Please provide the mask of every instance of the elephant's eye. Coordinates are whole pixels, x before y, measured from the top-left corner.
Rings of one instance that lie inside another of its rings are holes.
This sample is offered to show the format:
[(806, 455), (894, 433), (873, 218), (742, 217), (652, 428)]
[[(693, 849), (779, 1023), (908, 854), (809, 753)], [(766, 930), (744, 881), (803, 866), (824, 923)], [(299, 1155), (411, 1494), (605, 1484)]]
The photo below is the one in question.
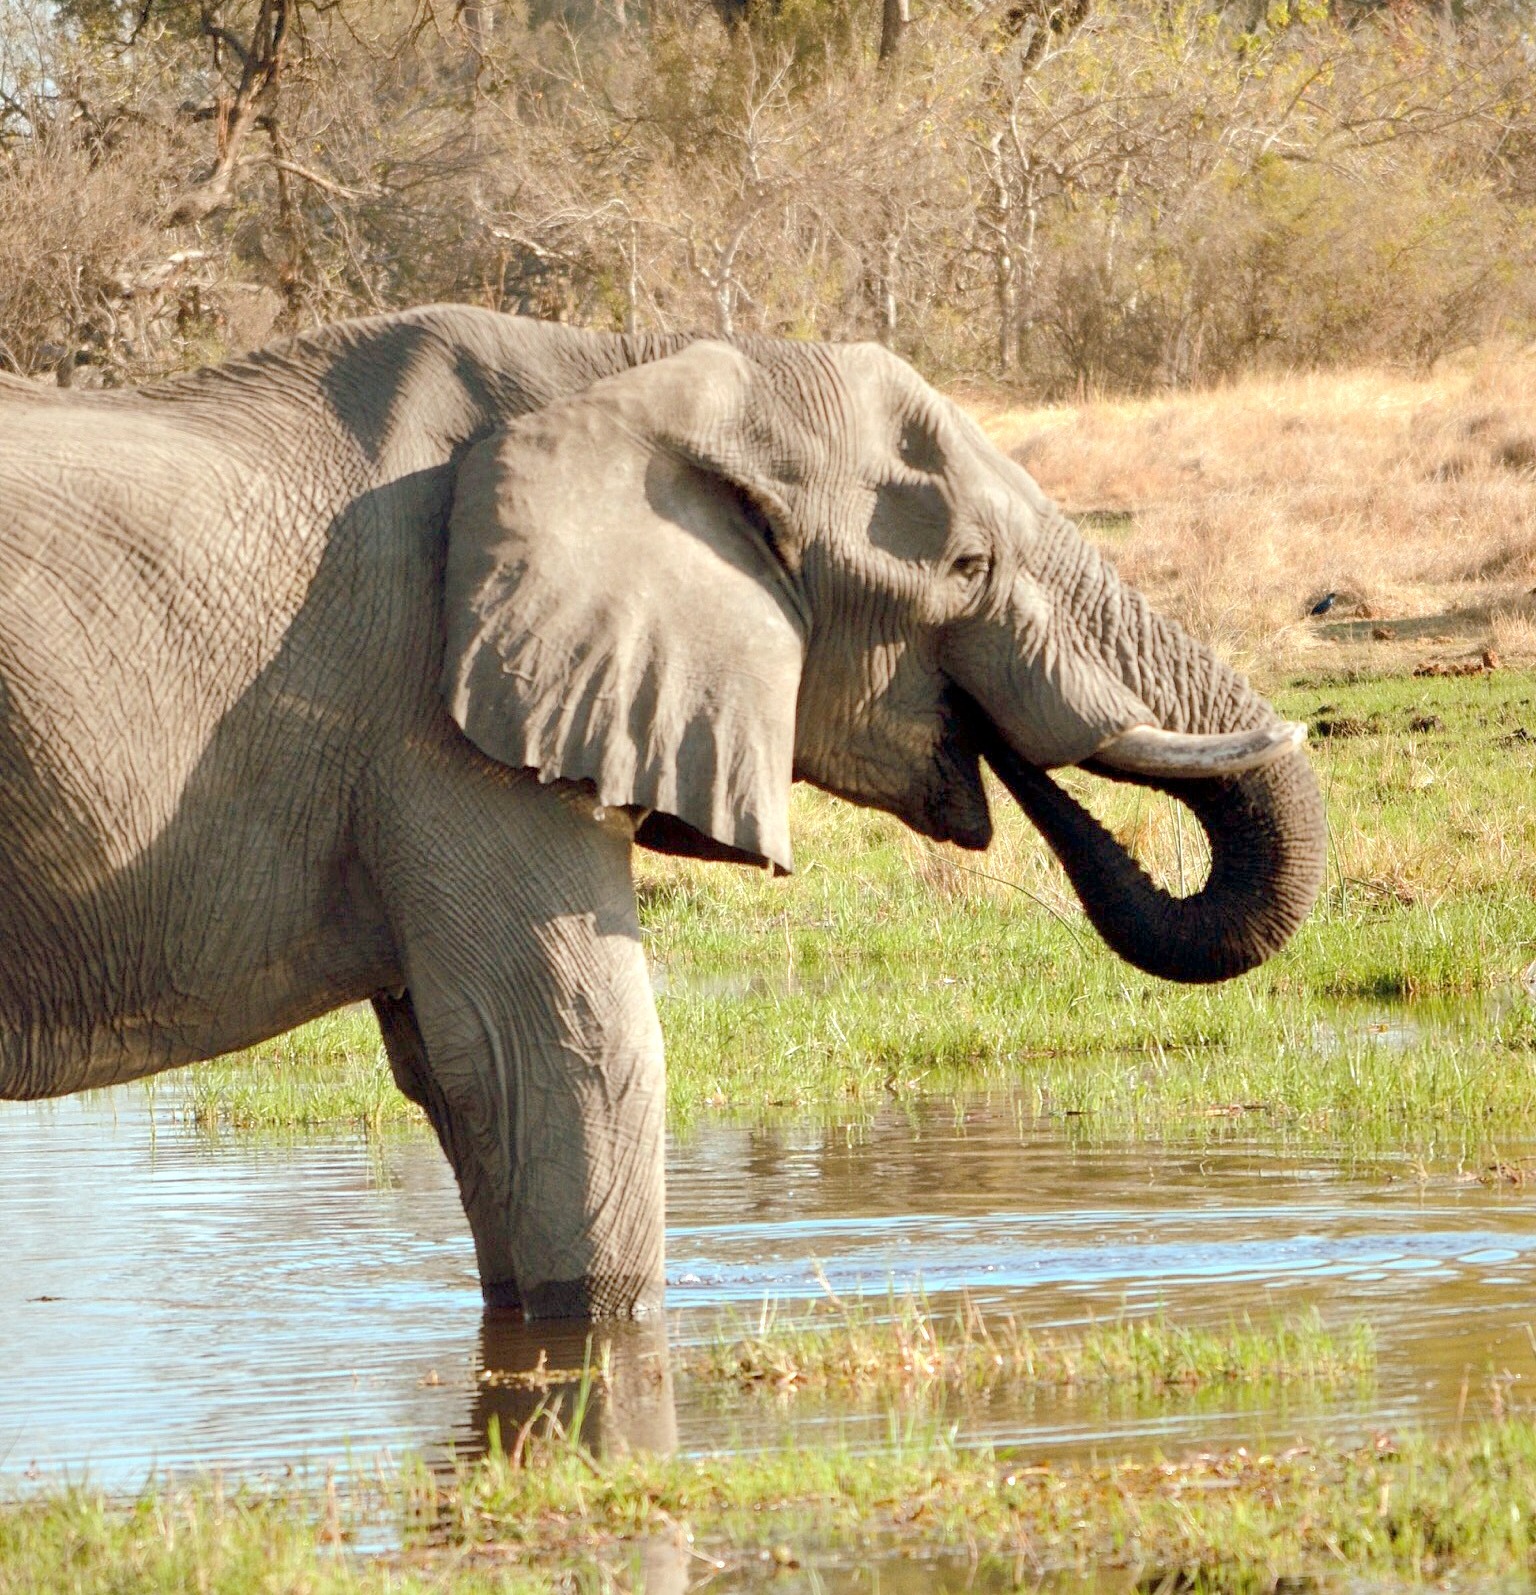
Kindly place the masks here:
[(990, 555), (978, 552), (959, 555), (954, 561), (951, 568), (953, 576), (969, 585), (978, 583), (986, 578), (990, 573), (992, 562)]

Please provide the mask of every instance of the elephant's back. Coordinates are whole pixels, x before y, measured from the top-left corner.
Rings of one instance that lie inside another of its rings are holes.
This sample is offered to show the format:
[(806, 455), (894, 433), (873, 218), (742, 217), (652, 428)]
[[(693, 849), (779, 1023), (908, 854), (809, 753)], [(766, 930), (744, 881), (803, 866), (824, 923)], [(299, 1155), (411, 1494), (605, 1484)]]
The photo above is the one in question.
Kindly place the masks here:
[(272, 528), (293, 523), (282, 483), (174, 421), (119, 406), (8, 406), (0, 451), (0, 782), (58, 795), (55, 807), (98, 833), (104, 868), (121, 867), (169, 828), (228, 715), (280, 651), (288, 626), (303, 605), (318, 557), (298, 535), (280, 539)]
[(34, 683), (38, 696), (56, 706), (105, 692), (108, 702), (94, 709), (72, 702), (74, 731), (108, 737), (186, 715), (185, 692), (204, 697), (231, 649), (260, 654), (260, 632), (281, 633), (273, 615), (258, 628), (236, 624), (235, 595), (244, 585), (268, 612), (282, 606), (284, 586), (293, 602), (302, 601), (303, 572), (278, 568), (252, 531), (274, 513), (262, 500), (280, 496), (280, 484), (250, 470), (193, 432), (130, 412), (103, 413), (73, 407), (10, 414), (0, 433), (0, 669), (10, 683)]

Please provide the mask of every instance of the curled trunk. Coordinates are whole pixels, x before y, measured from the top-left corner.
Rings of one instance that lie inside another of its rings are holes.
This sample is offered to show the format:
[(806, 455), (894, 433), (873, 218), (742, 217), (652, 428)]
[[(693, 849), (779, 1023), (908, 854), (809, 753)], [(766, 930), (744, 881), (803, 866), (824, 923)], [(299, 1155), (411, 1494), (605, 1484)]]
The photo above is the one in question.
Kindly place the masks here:
[(1040, 766), (1023, 758), (980, 698), (979, 749), (1057, 854), (1097, 932), (1125, 960), (1161, 978), (1192, 983), (1221, 981), (1251, 969), (1280, 949), (1307, 916), (1325, 877), (1326, 833), (1321, 796), (1303, 749), (1304, 728), (1284, 723), (1245, 680), (1174, 621), (1155, 612), (1141, 593), (1123, 583), (1111, 564), (1064, 526), (1046, 552), (1057, 590), (1071, 594), (1061, 613), (1061, 634), (1076, 641), (1061, 654), (1081, 660), (1077, 676), (1061, 672), (1066, 691), (1079, 690), (1090, 704), (1105, 696), (1092, 690), (1095, 666), (1146, 710), (1145, 720), (1105, 742), (1081, 767), (1104, 777), (1166, 792), (1191, 809), (1210, 841), (1212, 867), (1203, 888), (1181, 899), (1155, 884), (1134, 857)]
[[(985, 757), (1060, 859), (1094, 927), (1116, 953), (1144, 971), (1174, 981), (1193, 983), (1220, 981), (1248, 971), (1278, 950), (1304, 920), (1322, 884), (1325, 858), (1325, 827), (1320, 795), (1304, 754), (1289, 754), (1239, 776), (1209, 780), (1136, 779), (1136, 784), (1167, 792), (1192, 810), (1209, 838), (1212, 858), (1209, 876), (1201, 890), (1181, 899), (1159, 887), (1109, 831), (1041, 769), (1022, 760), (994, 733), (983, 739)], [(1085, 767), (1114, 780), (1128, 777), (1090, 762)]]

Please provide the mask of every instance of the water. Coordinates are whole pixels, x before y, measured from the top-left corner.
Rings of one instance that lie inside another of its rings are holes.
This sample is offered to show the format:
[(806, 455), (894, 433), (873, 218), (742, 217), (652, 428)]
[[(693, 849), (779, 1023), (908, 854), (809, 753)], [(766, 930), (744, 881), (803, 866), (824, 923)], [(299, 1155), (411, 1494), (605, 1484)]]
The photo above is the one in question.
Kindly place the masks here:
[[(1326, 1438), (1351, 1443), (1403, 1425), (1445, 1426), (1521, 1399), (1522, 1382), (1535, 1377), (1536, 1203), (1527, 1191), (1448, 1176), (1421, 1185), (1404, 1166), (1293, 1152), (1255, 1137), (1220, 1144), (1090, 1145), (1028, 1122), (1004, 1097), (889, 1108), (863, 1128), (700, 1128), (670, 1148), (668, 1323), (617, 1333), (615, 1398), (595, 1419), (636, 1442), (699, 1449), (762, 1443), (785, 1431), (881, 1439), (885, 1414), (803, 1395), (787, 1406), (670, 1381), (665, 1344), (699, 1340), (763, 1301), (922, 1288), (940, 1309), (961, 1291), (1040, 1330), (1165, 1309), (1174, 1321), (1217, 1323), (1316, 1306), (1333, 1325), (1364, 1317), (1377, 1331), (1379, 1369), (1373, 1383), (1325, 1398), (1302, 1388), (1213, 1390), (1149, 1402), (1118, 1392), (1000, 1394), (959, 1417), (962, 1440), (997, 1440), (1031, 1454), (1062, 1456)], [(153, 1096), (138, 1087), (50, 1104), (0, 1104), (0, 1483), (73, 1477), (131, 1490), (155, 1470), (267, 1477), (418, 1452), (434, 1459), (476, 1451), (493, 1419), (505, 1434), (581, 1366), (585, 1334), (486, 1318), (452, 1181), (436, 1146), (422, 1137), (383, 1144), (210, 1142), (180, 1126), (174, 1086)]]

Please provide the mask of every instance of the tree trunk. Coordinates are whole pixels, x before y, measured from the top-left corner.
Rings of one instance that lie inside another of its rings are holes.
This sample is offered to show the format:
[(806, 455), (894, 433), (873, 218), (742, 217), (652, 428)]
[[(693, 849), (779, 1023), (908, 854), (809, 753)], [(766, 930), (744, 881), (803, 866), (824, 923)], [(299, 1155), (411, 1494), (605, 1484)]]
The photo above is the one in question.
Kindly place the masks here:
[(995, 306), (997, 321), (996, 345), (998, 374), (1006, 377), (1013, 368), (1017, 311), (1015, 269), (1010, 240), (1011, 194), (1002, 150), (1003, 132), (999, 131), (989, 142), (989, 168), (993, 186), (993, 213), (991, 224), (994, 235), (993, 259)]
[(894, 232), (887, 232), (882, 245), (878, 341), (887, 348), (894, 347), (897, 328), (898, 304), (896, 289), (896, 278), (898, 262), (899, 240)]

